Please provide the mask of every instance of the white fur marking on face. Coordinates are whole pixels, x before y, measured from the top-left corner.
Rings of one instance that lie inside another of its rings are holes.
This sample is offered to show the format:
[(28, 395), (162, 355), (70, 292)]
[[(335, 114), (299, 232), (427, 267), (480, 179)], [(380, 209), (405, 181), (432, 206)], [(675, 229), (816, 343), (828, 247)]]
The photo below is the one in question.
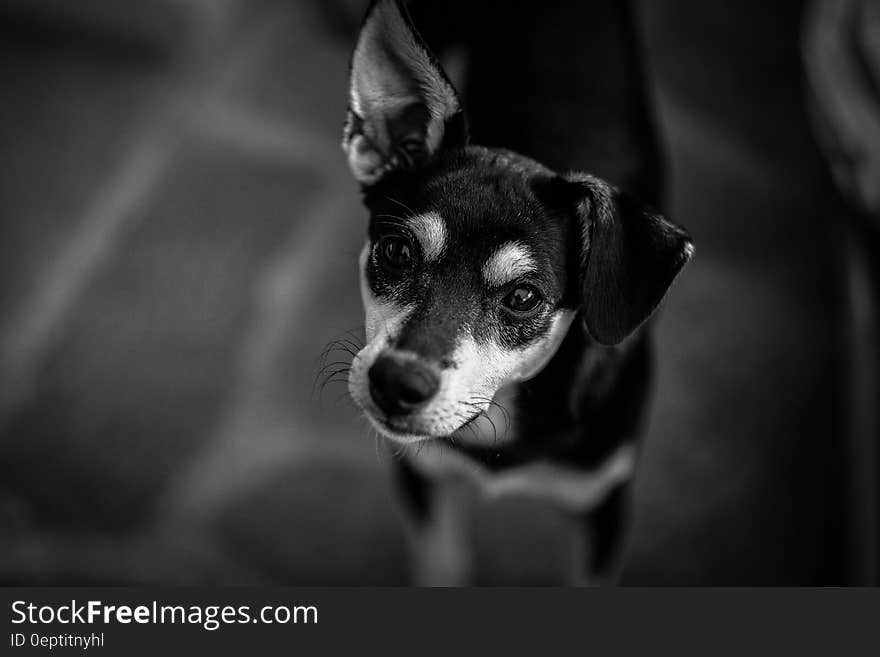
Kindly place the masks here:
[(526, 247), (517, 242), (510, 242), (501, 246), (484, 264), (482, 271), (483, 277), (487, 284), (494, 287), (500, 287), (536, 269), (536, 264)]
[(447, 232), (445, 222), (437, 212), (429, 212), (409, 219), (408, 224), (415, 234), (419, 242), (425, 258), (429, 261), (438, 259), (447, 245)]
[[(370, 398), (368, 376), (369, 369), (381, 353), (393, 343), (407, 318), (413, 310), (412, 306), (400, 305), (376, 298), (371, 291), (365, 275), (366, 264), (370, 256), (370, 243), (366, 242), (359, 257), (361, 294), (365, 312), (365, 331), (367, 343), (352, 360), (348, 384), (350, 395), (357, 405), (363, 410), (370, 421), (381, 433), (385, 430), (376, 422), (376, 415), (380, 413)], [(402, 440), (404, 442), (417, 442), (423, 438), (413, 436)]]
[(365, 331), (367, 342), (364, 351), (372, 349), (377, 351), (386, 346), (389, 340), (395, 338), (406, 317), (413, 311), (411, 307), (398, 305), (391, 302), (386, 302), (376, 298), (371, 291), (367, 282), (365, 272), (366, 264), (370, 254), (370, 245), (368, 241), (364, 246), (359, 257), (361, 294), (365, 312)]

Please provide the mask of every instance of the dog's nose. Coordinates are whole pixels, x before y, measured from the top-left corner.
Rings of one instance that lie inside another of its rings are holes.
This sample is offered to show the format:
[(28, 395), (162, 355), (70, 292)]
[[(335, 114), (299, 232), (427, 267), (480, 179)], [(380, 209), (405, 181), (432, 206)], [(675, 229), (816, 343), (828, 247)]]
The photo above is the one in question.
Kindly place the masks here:
[(434, 396), (439, 387), (439, 378), (432, 369), (416, 360), (410, 359), (403, 360), (392, 355), (383, 355), (378, 358), (370, 368), (369, 373), (370, 393), (375, 403), (389, 416), (407, 414), (422, 406)]

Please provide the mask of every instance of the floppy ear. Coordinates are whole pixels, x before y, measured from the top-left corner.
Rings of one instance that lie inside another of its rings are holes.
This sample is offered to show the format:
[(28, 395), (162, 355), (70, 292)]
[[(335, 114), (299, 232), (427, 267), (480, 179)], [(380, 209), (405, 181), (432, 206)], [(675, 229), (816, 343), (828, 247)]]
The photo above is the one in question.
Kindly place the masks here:
[(399, 0), (375, 0), (367, 11), (351, 61), (349, 110), (344, 132), (343, 147), (354, 177), (364, 185), (374, 184), (393, 168), (414, 166), (425, 162), (443, 145), (465, 145), (466, 129), (459, 99), (452, 85), (413, 27), (404, 7)]
[(652, 314), (676, 276), (693, 254), (693, 246), (687, 231), (606, 182), (589, 175), (577, 174), (556, 181), (555, 186), (563, 185), (569, 202), (573, 204), (582, 243), (580, 251), (580, 281), (582, 293), (582, 312), (585, 324), (592, 337), (604, 345), (615, 345), (633, 332)]

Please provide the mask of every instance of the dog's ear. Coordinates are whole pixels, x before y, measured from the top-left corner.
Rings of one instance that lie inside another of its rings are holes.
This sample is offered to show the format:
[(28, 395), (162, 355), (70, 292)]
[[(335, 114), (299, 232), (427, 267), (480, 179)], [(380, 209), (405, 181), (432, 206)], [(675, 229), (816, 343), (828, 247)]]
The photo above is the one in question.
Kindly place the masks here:
[(461, 146), (466, 142), (466, 128), (458, 95), (449, 80), (416, 32), (400, 0), (375, 0), (367, 11), (352, 58), (350, 76), (350, 104), (344, 132), (343, 147), (354, 177), (365, 186), (378, 182), (384, 174), (395, 168), (415, 166), (426, 161), (442, 146)]
[(573, 210), (580, 239), (579, 260), (579, 278), (582, 294), (582, 313), (586, 327), (593, 338), (605, 345), (618, 344), (640, 326), (653, 312), (677, 275), (693, 254), (693, 246), (687, 231), (644, 205), (630, 195), (595, 177), (583, 174), (574, 174), (566, 177), (557, 177), (542, 184), (543, 191), (550, 190), (555, 204), (561, 203)]

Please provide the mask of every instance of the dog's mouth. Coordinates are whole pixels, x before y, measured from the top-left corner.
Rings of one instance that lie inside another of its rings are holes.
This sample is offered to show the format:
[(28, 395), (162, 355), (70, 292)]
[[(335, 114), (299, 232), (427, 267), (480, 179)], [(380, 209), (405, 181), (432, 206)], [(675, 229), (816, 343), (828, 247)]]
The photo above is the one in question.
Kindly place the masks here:
[(379, 418), (378, 421), (386, 431), (397, 436), (401, 436), (408, 435), (426, 439), (434, 437), (430, 434), (419, 429), (408, 425), (407, 423), (383, 418)]
[(439, 437), (428, 433), (423, 430), (398, 421), (394, 421), (389, 419), (380, 417), (366, 410), (367, 416), (382, 435), (397, 442), (410, 443), (421, 442), (434, 439)]
[(408, 443), (414, 443), (435, 440), (449, 439), (449, 437), (474, 423), (482, 414), (478, 411), (455, 428), (439, 433), (432, 433), (419, 426), (403, 420), (384, 417), (369, 409), (364, 409), (365, 414), (377, 430), (386, 437), (397, 442)]
[(450, 433), (452, 434), (465, 429), (471, 426), (480, 419), (480, 418), (485, 413), (482, 411), (476, 411), (470, 418), (465, 421), (457, 428)]

